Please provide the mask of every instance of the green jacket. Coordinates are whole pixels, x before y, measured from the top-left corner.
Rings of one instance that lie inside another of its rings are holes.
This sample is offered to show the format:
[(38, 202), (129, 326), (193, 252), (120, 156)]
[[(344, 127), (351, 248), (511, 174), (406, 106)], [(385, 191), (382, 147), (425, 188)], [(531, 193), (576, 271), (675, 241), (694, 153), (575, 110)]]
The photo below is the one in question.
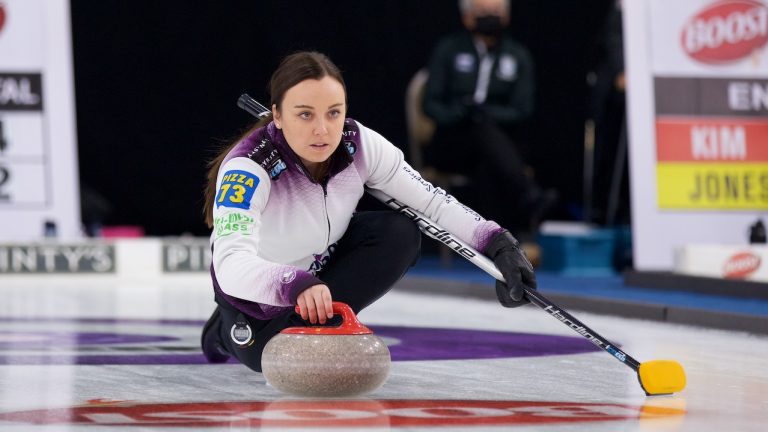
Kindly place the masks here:
[[(458, 123), (468, 118), (474, 103), (473, 97), (477, 84), (480, 59), (471, 33), (465, 31), (444, 38), (436, 47), (429, 64), (429, 75), (425, 90), (423, 105), (424, 112), (440, 126)], [(526, 48), (505, 36), (497, 47), (491, 52), (494, 58), (486, 99), (480, 106), (484, 114), (501, 125), (508, 125), (524, 120), (532, 113), (534, 104), (534, 77), (533, 62)]]

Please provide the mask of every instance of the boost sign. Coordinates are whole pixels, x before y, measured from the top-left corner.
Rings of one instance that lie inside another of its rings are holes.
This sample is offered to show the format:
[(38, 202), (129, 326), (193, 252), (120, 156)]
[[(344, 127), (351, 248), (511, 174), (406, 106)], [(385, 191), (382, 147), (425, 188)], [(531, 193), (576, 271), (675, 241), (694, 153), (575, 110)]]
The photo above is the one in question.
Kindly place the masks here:
[(0, 3), (0, 32), (2, 31), (5, 23), (5, 15), (6, 15), (4, 7), (2, 3)]
[(735, 254), (727, 259), (723, 266), (723, 277), (729, 279), (745, 279), (745, 278), (759, 269), (761, 262), (760, 256), (751, 252), (741, 252)]
[(681, 248), (678, 255), (675, 270), (680, 273), (698, 276), (739, 280), (768, 282), (768, 268), (765, 264), (768, 260), (768, 246), (752, 245), (748, 247), (705, 244), (690, 244)]
[(727, 0), (712, 4), (698, 12), (685, 26), (681, 34), (681, 41), (684, 51), (692, 58), (703, 63), (718, 63), (734, 61), (748, 56), (768, 42), (768, 7), (760, 1), (752, 0)]

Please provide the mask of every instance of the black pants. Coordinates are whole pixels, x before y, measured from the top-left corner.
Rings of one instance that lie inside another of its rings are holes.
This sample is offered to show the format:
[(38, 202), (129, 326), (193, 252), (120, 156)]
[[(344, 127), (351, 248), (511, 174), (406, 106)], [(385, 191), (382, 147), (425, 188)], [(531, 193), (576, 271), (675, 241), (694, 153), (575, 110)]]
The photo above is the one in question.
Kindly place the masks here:
[[(392, 211), (359, 212), (353, 216), (349, 226), (328, 264), (317, 276), (329, 286), (333, 300), (346, 303), (357, 313), (388, 292), (392, 287), (418, 259), (421, 239), (421, 235), (417, 226), (404, 216)], [(309, 325), (291, 310), (270, 320), (258, 320), (244, 314), (217, 296), (216, 301), (221, 307), (222, 323), (219, 331), (222, 347), (242, 363), (255, 371), (261, 372), (261, 359), (263, 348), (272, 337), (287, 327)], [(254, 343), (242, 348), (231, 340), (230, 331), (237, 322), (247, 321), (252, 330)]]
[(503, 226), (512, 227), (525, 222), (528, 217), (529, 206), (534, 196), (540, 192), (538, 187), (530, 176), (526, 174), (526, 166), (515, 143), (508, 132), (490, 120), (467, 121), (456, 125), (438, 127), (432, 142), (426, 149), (425, 159), (426, 163), (442, 171), (460, 173), (468, 176), (478, 183), (482, 193), (474, 194), (482, 198), (480, 202), (472, 202), (483, 215), (498, 222)]

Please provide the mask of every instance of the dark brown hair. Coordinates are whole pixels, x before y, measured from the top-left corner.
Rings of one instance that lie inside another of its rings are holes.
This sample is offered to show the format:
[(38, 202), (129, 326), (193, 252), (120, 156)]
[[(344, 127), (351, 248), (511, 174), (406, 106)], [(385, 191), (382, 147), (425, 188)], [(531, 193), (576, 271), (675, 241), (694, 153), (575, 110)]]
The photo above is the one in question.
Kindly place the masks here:
[[(326, 76), (330, 76), (339, 82), (344, 89), (346, 98), (346, 86), (340, 71), (336, 65), (324, 54), (312, 51), (303, 51), (289, 55), (283, 59), (271, 77), (269, 85), (270, 106), (275, 105), (277, 110), (280, 111), (285, 94), (290, 88), (303, 81), (309, 79), (319, 80)], [(214, 159), (208, 162), (207, 182), (204, 193), (205, 197), (204, 211), (205, 221), (209, 228), (213, 227), (213, 209), (216, 192), (216, 181), (220, 167), (227, 154), (243, 139), (272, 120), (272, 115), (261, 119), (236, 139), (225, 146)]]

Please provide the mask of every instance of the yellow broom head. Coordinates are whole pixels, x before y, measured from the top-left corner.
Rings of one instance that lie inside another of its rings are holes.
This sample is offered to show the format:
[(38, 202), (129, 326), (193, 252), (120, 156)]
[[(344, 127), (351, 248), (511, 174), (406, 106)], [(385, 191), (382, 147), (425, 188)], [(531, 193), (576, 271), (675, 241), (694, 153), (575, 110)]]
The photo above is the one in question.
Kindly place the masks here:
[(638, 373), (640, 382), (647, 394), (652, 395), (668, 394), (680, 392), (685, 388), (686, 382), (686, 378), (684, 369), (678, 362), (670, 360), (654, 360), (641, 363)]

